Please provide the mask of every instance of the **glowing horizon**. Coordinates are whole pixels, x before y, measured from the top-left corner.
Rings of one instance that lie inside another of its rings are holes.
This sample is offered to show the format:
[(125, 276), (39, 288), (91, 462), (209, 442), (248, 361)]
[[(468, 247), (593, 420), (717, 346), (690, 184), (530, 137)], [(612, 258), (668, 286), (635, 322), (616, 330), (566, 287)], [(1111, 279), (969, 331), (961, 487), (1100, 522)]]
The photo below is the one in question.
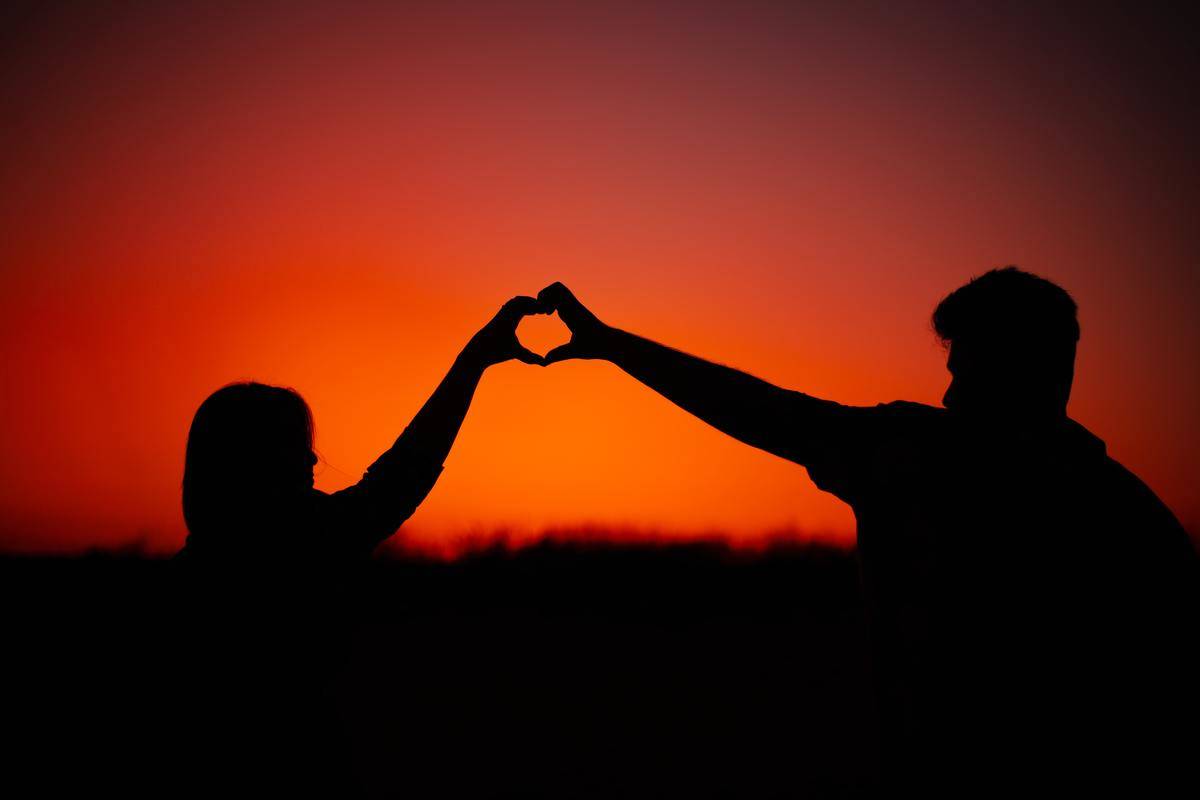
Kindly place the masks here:
[[(1078, 299), (1083, 332), (1070, 411), (1161, 496), (1195, 535), (1200, 503), (1192, 462), (1200, 440), (1195, 207), (1195, 112), (1165, 56), (1188, 58), (1180, 31), (1146, 30), (1098, 15), (1083, 23), (1047, 11), (1024, 15), (840, 6), (788, 11), (770, 5), (612, 4), (571, 12), (528, 1), (507, 6), (322, 3), (216, 11), (201, 3), (160, 10), (63, 12), (15, 21), (1, 89), (7, 118), (0, 246), (0, 354), (7, 365), (0, 400), (0, 550), (71, 550), (144, 541), (163, 553), (183, 542), (179, 489), (187, 427), (199, 402), (224, 383), (248, 378), (297, 388), (315, 412), (321, 490), (348, 486), (399, 434), (472, 333), (508, 298), (562, 279), (605, 321), (813, 395), (859, 405), (903, 399), (938, 405), (948, 377), (927, 317), (939, 298), (977, 273), (1012, 262), (1060, 283)], [(474, 532), (598, 528), (693, 536), (718, 532), (750, 545), (784, 529), (836, 544), (853, 540), (851, 510), (813, 486), (803, 469), (725, 438), (603, 362), (570, 362), (544, 369), (508, 363), (487, 373), (439, 484), (408, 526), (434, 544)]]

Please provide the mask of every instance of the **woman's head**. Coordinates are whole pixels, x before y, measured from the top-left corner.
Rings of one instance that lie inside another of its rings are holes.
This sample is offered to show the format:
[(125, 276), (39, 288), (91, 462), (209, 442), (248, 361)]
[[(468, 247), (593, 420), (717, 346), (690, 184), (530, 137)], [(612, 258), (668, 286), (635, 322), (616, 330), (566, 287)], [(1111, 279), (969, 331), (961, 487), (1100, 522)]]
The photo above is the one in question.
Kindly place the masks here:
[(252, 382), (230, 384), (209, 395), (196, 412), (188, 435), (183, 482), (183, 512), (191, 537), (218, 538), (223, 533), (266, 532), (298, 497), (313, 488), (313, 468), (317, 461), (313, 448), (312, 414), (302, 397), (291, 389)]

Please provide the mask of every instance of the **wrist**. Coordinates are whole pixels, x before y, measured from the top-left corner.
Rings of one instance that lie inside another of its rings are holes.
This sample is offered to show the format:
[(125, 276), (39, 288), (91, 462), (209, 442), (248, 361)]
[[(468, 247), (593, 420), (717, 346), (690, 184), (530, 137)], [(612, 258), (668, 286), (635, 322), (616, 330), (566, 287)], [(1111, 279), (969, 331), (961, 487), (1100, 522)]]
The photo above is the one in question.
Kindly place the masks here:
[(622, 337), (627, 336), (625, 332), (617, 328), (600, 323), (594, 333), (592, 338), (593, 350), (597, 357), (606, 360), (613, 360), (620, 350), (620, 344)]

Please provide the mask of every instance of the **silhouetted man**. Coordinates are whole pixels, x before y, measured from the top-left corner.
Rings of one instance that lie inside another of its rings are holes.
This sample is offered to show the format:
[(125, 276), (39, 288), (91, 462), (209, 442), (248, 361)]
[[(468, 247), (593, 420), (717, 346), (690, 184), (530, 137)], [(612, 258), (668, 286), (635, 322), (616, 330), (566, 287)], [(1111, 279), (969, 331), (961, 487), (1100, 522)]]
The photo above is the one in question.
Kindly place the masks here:
[(1079, 330), (1075, 303), (1062, 287), (1012, 267), (986, 273), (945, 297), (933, 315), (935, 330), (948, 347), (951, 382), (940, 408), (905, 402), (854, 408), (783, 389), (739, 371), (700, 359), (603, 324), (560, 283), (546, 288), (538, 298), (556, 309), (573, 334), (570, 342), (546, 354), (546, 364), (573, 358), (607, 359), (674, 403), (741, 441), (803, 465), (818, 486), (850, 504), (855, 511), (881, 721), (882, 776), (887, 787), (976, 795), (982, 792), (1090, 785), (1166, 785), (1186, 777), (1194, 751), (1196, 556), (1173, 513), (1137, 478), (1106, 454), (1104, 443), (1066, 415)]

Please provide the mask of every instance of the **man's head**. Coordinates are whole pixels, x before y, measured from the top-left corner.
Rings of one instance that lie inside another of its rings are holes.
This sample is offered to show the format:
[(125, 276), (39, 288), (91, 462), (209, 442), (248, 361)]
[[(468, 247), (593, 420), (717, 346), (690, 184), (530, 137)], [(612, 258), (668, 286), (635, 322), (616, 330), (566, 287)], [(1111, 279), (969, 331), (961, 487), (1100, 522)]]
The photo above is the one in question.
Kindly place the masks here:
[(932, 315), (933, 328), (949, 350), (948, 367), (953, 377), (943, 400), (945, 407), (957, 413), (1016, 420), (1042, 420), (1064, 417), (1074, 374), (1074, 361), (1079, 332), (1076, 303), (1064, 289), (1045, 279), (1010, 266), (980, 275), (942, 299)]

